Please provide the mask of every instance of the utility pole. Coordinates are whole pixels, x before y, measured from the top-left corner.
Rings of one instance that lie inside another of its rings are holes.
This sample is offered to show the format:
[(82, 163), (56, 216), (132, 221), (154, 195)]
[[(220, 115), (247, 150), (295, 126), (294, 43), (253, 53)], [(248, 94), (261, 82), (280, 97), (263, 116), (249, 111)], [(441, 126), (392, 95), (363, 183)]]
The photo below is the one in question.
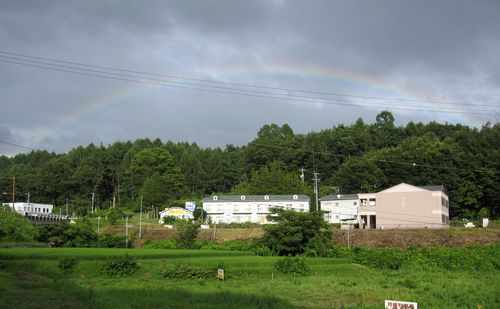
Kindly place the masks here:
[(16, 177), (14, 176), (12, 176), (12, 191), (13, 189), (12, 194), (13, 199), (12, 206), (12, 210), (14, 210), (15, 198), (15, 187)]
[(315, 200), (316, 202), (316, 211), (319, 211), (318, 196), (318, 182), (320, 181), (319, 177), (318, 179), (319, 173), (315, 172), (313, 173), (314, 177), (313, 179), (314, 183)]
[(128, 215), (126, 215), (126, 222), (125, 226), (126, 238), (126, 248), (128, 248), (128, 241), (129, 243), (128, 234)]
[(142, 215), (143, 199), (143, 195), (141, 195), (140, 200), (140, 216), (139, 233), (139, 239), (141, 239), (142, 235)]
[(92, 200), (91, 207), (92, 207), (91, 211), (93, 214), (94, 210), (94, 202), (95, 194), (96, 193), (92, 192)]

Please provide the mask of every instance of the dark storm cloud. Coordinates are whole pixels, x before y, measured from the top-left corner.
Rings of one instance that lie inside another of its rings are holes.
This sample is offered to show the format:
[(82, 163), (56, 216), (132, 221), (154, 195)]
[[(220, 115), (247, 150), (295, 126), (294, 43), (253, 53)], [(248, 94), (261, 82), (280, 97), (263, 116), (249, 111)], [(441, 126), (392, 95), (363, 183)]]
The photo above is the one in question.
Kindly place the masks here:
[[(394, 1), (281, 1), (117, 1), (0, 1), (0, 49), (29, 55), (164, 74), (201, 78), (212, 78), (249, 84), (327, 92), (345, 92), (359, 95), (392, 96), (404, 95), (408, 88), (429, 100), (466, 103), (473, 106), (447, 104), (440, 107), (461, 107), (493, 113), (499, 109), (500, 39), (500, 1)], [(205, 146), (248, 143), (264, 123), (289, 123), (296, 131), (303, 132), (330, 127), (338, 123), (349, 123), (360, 117), (371, 123), (380, 109), (373, 109), (267, 99), (147, 85), (137, 92), (129, 89), (142, 88), (133, 83), (38, 69), (0, 62), (1, 122), (5, 138), (15, 142), (63, 152), (77, 145), (147, 137), (193, 141)], [(398, 122), (436, 120), (478, 125), (493, 118), (463, 114), (395, 111)], [(345, 80), (333, 74), (316, 75), (311, 71), (293, 71), (294, 67), (331, 72), (350, 72), (363, 80), (376, 81), (385, 87)], [(402, 89), (403, 94), (388, 92), (390, 88)], [(2, 148), (3, 153), (14, 153), (15, 149)], [(101, 107), (91, 108), (96, 102), (104, 102)], [(412, 103), (419, 107), (426, 103)]]

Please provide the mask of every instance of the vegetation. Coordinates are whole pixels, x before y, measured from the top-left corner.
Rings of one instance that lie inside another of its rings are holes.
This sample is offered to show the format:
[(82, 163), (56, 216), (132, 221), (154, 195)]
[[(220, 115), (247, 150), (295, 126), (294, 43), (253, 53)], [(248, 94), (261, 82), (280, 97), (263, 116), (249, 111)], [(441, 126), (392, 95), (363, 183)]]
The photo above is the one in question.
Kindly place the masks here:
[(2, 242), (6, 241), (21, 242), (27, 242), (34, 241), (37, 236), (37, 231), (33, 225), (31, 224), (29, 220), (21, 216), (16, 213), (5, 211), (0, 210), (0, 241)]
[(177, 222), (176, 227), (175, 225), (176, 232), (174, 236), (174, 240), (175, 240), (178, 248), (183, 249), (192, 249), (195, 243), (198, 234), (200, 229), (200, 225), (198, 223), (194, 223), (187, 221), (182, 220), (182, 221)]
[[(405, 265), (397, 270), (386, 268), (380, 269), (353, 264), (344, 258), (304, 258), (311, 271), (309, 276), (283, 274), (274, 267), (282, 257), (267, 257), (253, 256), (249, 254), (234, 256), (235, 252), (183, 250), (105, 249), (54, 248), (50, 249), (0, 249), (0, 262), (4, 265), (0, 272), (0, 307), (43, 308), (71, 307), (86, 308), (382, 308), (385, 299), (398, 299), (418, 302), (420, 308), (477, 308), (478, 304), (485, 308), (499, 308), (498, 288), (500, 275), (499, 269), (477, 270), (456, 268), (449, 270), (438, 268), (429, 269)], [(107, 258), (118, 255), (123, 256), (126, 251), (142, 265), (128, 277), (109, 277), (101, 272), (100, 268)], [(59, 256), (76, 256), (79, 261), (72, 273), (62, 276), (63, 272), (58, 267)], [(212, 271), (222, 264), (230, 273), (229, 281), (217, 281)], [(209, 276), (201, 275), (204, 270), (210, 270)]]
[[(10, 157), (0, 156), (0, 191), (10, 191), (11, 183), (5, 176), (16, 175), (17, 192), (31, 192), (34, 201), (56, 204), (56, 210), (68, 201), (70, 212), (82, 216), (90, 211), (90, 196), (95, 192), (95, 204), (98, 209), (107, 209), (115, 197), (118, 211), (138, 211), (142, 194), (145, 211), (152, 211), (156, 207), (183, 205), (185, 201), (199, 201), (201, 197), (215, 193), (269, 194), (274, 193), (311, 193), (313, 171), (321, 173), (321, 194), (367, 192), (380, 190), (402, 182), (416, 185), (445, 184), (450, 198), (450, 216), (471, 219), (488, 214), (493, 218), (500, 217), (500, 177), (498, 164), (500, 156), (500, 125), (487, 123), (482, 128), (473, 128), (459, 124), (419, 123), (410, 122), (404, 126), (396, 126), (394, 117), (388, 112), (381, 112), (371, 125), (360, 119), (351, 125), (340, 125), (317, 132), (296, 135), (289, 125), (264, 125), (258, 132), (256, 137), (246, 145), (239, 147), (228, 145), (224, 148), (200, 148), (197, 144), (165, 142), (159, 140), (141, 139), (134, 141), (117, 142), (109, 146), (97, 145), (80, 146), (64, 154), (35, 151)], [(298, 169), (305, 167), (305, 183), (300, 182)], [(116, 223), (117, 215), (110, 212), (110, 224)]]
[(297, 257), (285, 257), (277, 261), (274, 267), (279, 271), (285, 274), (291, 274), (296, 275), (307, 276), (311, 274), (311, 270), (309, 266), (306, 262), (304, 258), (296, 256)]
[(127, 254), (121, 256), (113, 256), (108, 258), (104, 263), (101, 268), (102, 273), (110, 277), (127, 276), (132, 275), (138, 268), (139, 270), (140, 265), (135, 258)]
[(331, 245), (331, 238), (332, 234), (323, 218), (322, 212), (299, 212), (277, 208), (272, 208), (268, 219), (275, 222), (277, 224), (271, 224), (264, 227), (265, 234), (257, 244), (265, 246), (270, 250), (279, 255), (294, 255), (301, 254), (306, 252), (314, 256), (324, 256), (326, 251)]

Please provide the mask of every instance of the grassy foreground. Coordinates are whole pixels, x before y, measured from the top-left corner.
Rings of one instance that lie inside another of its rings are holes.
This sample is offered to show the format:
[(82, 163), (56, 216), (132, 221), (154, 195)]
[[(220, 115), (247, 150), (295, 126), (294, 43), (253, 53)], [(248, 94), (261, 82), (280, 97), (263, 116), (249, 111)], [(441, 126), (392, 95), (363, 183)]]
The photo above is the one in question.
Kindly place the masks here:
[[(114, 249), (88, 249), (59, 248), (55, 249), (0, 249), (0, 308), (229, 308), (383, 308), (384, 299), (392, 299), (418, 302), (420, 308), (476, 308), (480, 304), (484, 308), (500, 308), (500, 272), (431, 271), (407, 269), (381, 271), (350, 263), (346, 259), (326, 258), (308, 258), (307, 263), (311, 265), (312, 275), (307, 277), (279, 274), (273, 266), (279, 257), (261, 257), (242, 252), (199, 251), (194, 250)], [(217, 267), (222, 264), (227, 274), (227, 281), (221, 282), (215, 279), (166, 279), (161, 276), (161, 270), (176, 265), (186, 265), (198, 267)], [(99, 270), (106, 257), (125, 253), (137, 257), (141, 265), (139, 270), (129, 277), (107, 278)], [(80, 259), (72, 274), (64, 274), (58, 267), (59, 256), (74, 256)]]

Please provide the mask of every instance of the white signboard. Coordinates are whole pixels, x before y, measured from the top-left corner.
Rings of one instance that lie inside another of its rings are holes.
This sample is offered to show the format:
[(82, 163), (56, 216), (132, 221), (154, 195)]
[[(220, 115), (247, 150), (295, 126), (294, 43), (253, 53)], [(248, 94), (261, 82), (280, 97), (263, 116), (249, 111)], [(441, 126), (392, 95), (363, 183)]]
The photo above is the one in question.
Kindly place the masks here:
[(409, 308), (418, 309), (418, 304), (415, 302), (411, 302), (392, 300), (385, 300), (385, 307), (383, 308)]
[(193, 212), (195, 210), (196, 206), (196, 202), (188, 201), (186, 202), (185, 203), (185, 209), (190, 211)]

